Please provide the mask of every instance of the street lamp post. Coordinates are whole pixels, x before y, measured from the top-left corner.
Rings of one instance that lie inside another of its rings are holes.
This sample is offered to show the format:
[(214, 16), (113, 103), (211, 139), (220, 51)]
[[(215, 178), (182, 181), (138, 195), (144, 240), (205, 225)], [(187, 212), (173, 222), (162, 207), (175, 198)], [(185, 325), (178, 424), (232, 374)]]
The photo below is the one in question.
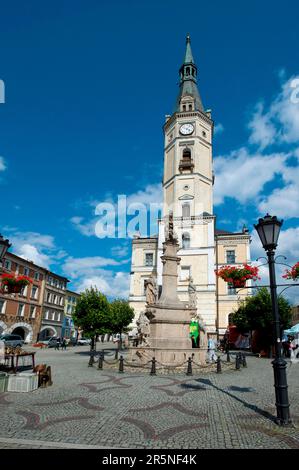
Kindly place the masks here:
[(8, 239), (4, 239), (2, 235), (0, 233), (0, 267), (2, 267), (2, 263), (5, 257), (6, 253), (8, 249), (11, 245)]
[(273, 320), (273, 329), (275, 344), (275, 359), (272, 361), (274, 373), (274, 383), (276, 400), (277, 418), (277, 424), (284, 426), (291, 423), (289, 411), (288, 389), (286, 373), (287, 362), (282, 357), (280, 331), (280, 322), (277, 295), (277, 291), (275, 271), (275, 261), (274, 257), (280, 231), (283, 221), (279, 221), (276, 216), (271, 217), (268, 213), (264, 218), (260, 218), (257, 225), (253, 225), (257, 231), (268, 258), (270, 285)]

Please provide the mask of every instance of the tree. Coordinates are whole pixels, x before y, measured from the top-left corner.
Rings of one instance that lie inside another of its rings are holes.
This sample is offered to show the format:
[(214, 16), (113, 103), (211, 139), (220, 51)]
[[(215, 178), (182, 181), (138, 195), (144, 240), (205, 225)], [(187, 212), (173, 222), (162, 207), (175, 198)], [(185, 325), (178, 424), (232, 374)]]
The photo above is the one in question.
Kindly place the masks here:
[(127, 301), (122, 299), (116, 299), (111, 302), (110, 306), (111, 312), (111, 329), (114, 334), (120, 334), (120, 339), (119, 346), (121, 349), (122, 341), (122, 334), (128, 330), (128, 326), (132, 321), (134, 317), (134, 311), (129, 305)]
[(111, 332), (111, 312), (109, 303), (105, 295), (101, 293), (95, 288), (91, 287), (90, 289), (86, 289), (84, 293), (81, 294), (77, 302), (75, 310), (72, 316), (75, 324), (84, 330), (84, 335), (91, 338), (92, 342), (91, 345), (91, 349), (94, 349), (95, 337), (98, 334), (105, 334)]
[[(232, 314), (232, 321), (241, 332), (247, 332), (253, 330), (258, 330), (261, 334), (266, 347), (269, 347), (273, 342), (273, 319), (271, 297), (268, 289), (264, 287), (259, 290), (256, 295), (250, 296), (243, 301), (241, 303), (238, 309)], [(280, 319), (280, 326), (281, 330), (288, 328), (291, 322), (291, 306), (287, 299), (280, 296), (278, 299), (278, 303)]]

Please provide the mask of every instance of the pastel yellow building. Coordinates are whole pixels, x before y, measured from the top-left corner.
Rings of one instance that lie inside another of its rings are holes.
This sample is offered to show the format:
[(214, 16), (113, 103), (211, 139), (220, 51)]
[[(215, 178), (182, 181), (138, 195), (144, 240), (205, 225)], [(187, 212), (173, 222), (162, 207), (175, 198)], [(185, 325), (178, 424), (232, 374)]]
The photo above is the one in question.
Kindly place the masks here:
[(188, 36), (186, 42), (186, 50), (184, 62), (179, 71), (180, 77), (180, 88), (173, 115), (167, 115), (163, 130), (164, 134), (163, 210), (163, 214), (158, 223), (158, 235), (147, 238), (134, 238), (132, 245), (132, 253), (130, 295), (129, 300), (136, 313), (135, 320), (145, 308), (145, 281), (151, 276), (155, 277), (160, 294), (162, 286), (162, 247), (165, 240), (165, 222), (172, 211), (174, 220), (174, 228), (180, 244), (179, 255), (181, 259), (179, 270), (178, 295), (181, 300), (188, 301), (188, 289), (191, 279), (197, 294), (197, 309), (206, 324), (208, 333), (223, 335), (228, 324), (229, 315), (237, 305), (239, 300), (248, 294), (247, 288), (237, 292), (215, 276), (215, 269), (225, 264), (238, 265), (250, 261), (250, 237), (245, 227), (242, 232), (230, 233), (216, 228), (216, 218), (213, 212), (213, 190), (214, 178), (212, 148), (214, 124), (212, 120), (210, 110), (204, 110), (201, 98), (197, 86), (197, 67), (194, 61)]

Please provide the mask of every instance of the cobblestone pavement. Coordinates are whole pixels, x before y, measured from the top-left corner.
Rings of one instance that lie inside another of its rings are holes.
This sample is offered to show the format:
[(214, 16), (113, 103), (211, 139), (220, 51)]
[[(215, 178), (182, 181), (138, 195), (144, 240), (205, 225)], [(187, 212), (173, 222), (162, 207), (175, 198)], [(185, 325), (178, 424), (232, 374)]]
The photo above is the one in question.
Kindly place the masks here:
[[(248, 367), (237, 371), (231, 368), (218, 375), (214, 366), (212, 370), (196, 371), (192, 377), (184, 373), (178, 374), (150, 376), (148, 370), (141, 373), (126, 372), (122, 374), (111, 369), (98, 370), (96, 366), (88, 367), (88, 347), (75, 347), (64, 352), (51, 349), (37, 351), (37, 363), (46, 363), (52, 367), (53, 386), (27, 393), (0, 392), (0, 448), (174, 448), (178, 449), (241, 448), (299, 448), (299, 395), (299, 364), (288, 365), (289, 396), (293, 426), (281, 428), (273, 422), (276, 413), (273, 383), (273, 370), (270, 360), (247, 356)], [(112, 361), (114, 356), (112, 351), (108, 357)]]

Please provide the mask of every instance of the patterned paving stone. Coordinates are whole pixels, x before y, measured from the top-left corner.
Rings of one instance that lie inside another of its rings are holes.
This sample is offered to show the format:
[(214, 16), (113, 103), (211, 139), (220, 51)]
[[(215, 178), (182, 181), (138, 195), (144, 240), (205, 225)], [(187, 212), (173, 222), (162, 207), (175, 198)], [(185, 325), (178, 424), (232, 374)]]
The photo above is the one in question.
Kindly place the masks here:
[(218, 374), (213, 370), (196, 371), (192, 377), (183, 373), (177, 374), (150, 376), (148, 372), (125, 371), (123, 375), (112, 369), (98, 370), (96, 366), (88, 367), (88, 350), (83, 347), (65, 351), (45, 350), (37, 351), (37, 363), (46, 363), (52, 366), (53, 386), (45, 389), (39, 389), (31, 393), (15, 393), (9, 392), (0, 394), (1, 425), (0, 430), (0, 448), (24, 448), (26, 441), (31, 448), (46, 448), (47, 443), (52, 449), (67, 446), (106, 448), (174, 448), (181, 449), (204, 448), (281, 448), (294, 449), (299, 448), (299, 397), (297, 392), (299, 383), (299, 367), (287, 368), (291, 410), (294, 426), (279, 428), (274, 421), (276, 413), (271, 360), (248, 357), (248, 368), (236, 371), (232, 368)]

